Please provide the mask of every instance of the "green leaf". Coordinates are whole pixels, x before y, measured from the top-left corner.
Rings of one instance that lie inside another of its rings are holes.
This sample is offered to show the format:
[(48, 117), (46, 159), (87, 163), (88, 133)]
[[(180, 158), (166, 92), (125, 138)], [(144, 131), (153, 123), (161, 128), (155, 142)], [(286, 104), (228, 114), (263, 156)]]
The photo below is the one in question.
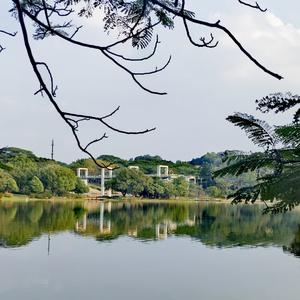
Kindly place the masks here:
[(227, 120), (244, 130), (249, 138), (253, 141), (253, 143), (261, 147), (265, 147), (267, 148), (274, 147), (278, 140), (278, 138), (272, 127), (264, 121), (255, 118), (251, 115), (246, 114), (242, 113), (236, 113), (228, 117), (227, 116)]
[[(232, 163), (225, 167), (220, 169), (214, 172), (214, 176), (216, 177), (220, 177), (228, 175), (231, 175), (238, 176), (242, 174), (250, 171), (254, 171), (260, 168), (265, 167), (270, 167), (274, 165), (275, 163), (274, 159), (271, 157), (266, 153), (254, 153), (247, 156), (247, 155), (234, 156), (234, 157), (228, 160)], [(236, 161), (233, 164), (232, 161)]]
[(275, 128), (276, 133), (279, 137), (281, 142), (286, 146), (290, 146), (298, 148), (300, 148), (300, 125), (296, 124), (291, 124), (293, 125), (289, 125), (278, 127)]

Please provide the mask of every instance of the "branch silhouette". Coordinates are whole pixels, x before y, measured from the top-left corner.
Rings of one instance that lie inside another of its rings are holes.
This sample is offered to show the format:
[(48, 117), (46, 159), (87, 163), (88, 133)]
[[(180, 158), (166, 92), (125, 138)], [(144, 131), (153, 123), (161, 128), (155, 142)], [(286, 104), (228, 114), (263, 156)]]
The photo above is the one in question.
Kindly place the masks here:
[[(163, 65), (156, 67), (151, 70), (137, 71), (127, 65), (128, 62), (141, 63), (154, 57), (157, 53), (160, 41), (156, 34), (155, 41), (151, 44), (154, 28), (161, 26), (171, 29), (174, 27), (173, 19), (177, 17), (182, 20), (186, 35), (189, 41), (193, 46), (201, 48), (215, 48), (218, 44), (212, 32), (208, 38), (200, 37), (197, 42), (193, 37), (189, 25), (204, 27), (220, 31), (228, 37), (250, 61), (267, 74), (277, 79), (282, 79), (283, 77), (267, 68), (261, 63), (248, 51), (228, 28), (222, 25), (220, 20), (209, 22), (195, 18), (195, 14), (185, 8), (186, 1), (147, 0), (115, 3), (115, 0), (109, 0), (105, 2), (93, 2), (89, 0), (54, 0), (50, 1), (46, 0), (12, 0), (14, 6), (11, 11), (20, 24), (25, 47), (31, 65), (39, 83), (39, 89), (33, 94), (46, 96), (60, 116), (69, 127), (80, 150), (86, 154), (100, 167), (109, 167), (99, 163), (88, 149), (93, 145), (108, 138), (107, 132), (101, 134), (99, 138), (94, 139), (83, 146), (78, 133), (82, 122), (94, 121), (108, 130), (123, 134), (133, 135), (144, 134), (156, 129), (152, 128), (138, 131), (127, 131), (110, 125), (109, 119), (119, 111), (119, 107), (105, 116), (97, 116), (63, 111), (56, 100), (57, 88), (54, 77), (47, 63), (36, 59), (33, 54), (25, 18), (33, 22), (33, 39), (42, 40), (49, 36), (53, 36), (70, 44), (97, 51), (119, 68), (128, 74), (131, 79), (145, 92), (157, 95), (166, 95), (165, 91), (157, 91), (150, 88), (139, 80), (144, 77), (158, 74), (167, 68), (171, 61), (171, 54)], [(71, 16), (76, 14), (80, 17), (92, 17), (94, 10), (98, 7), (104, 9), (104, 30), (108, 32), (117, 28), (120, 36), (112, 43), (105, 45), (101, 45), (85, 42), (77, 38), (83, 27), (82, 25), (74, 25)], [(117, 47), (130, 43), (139, 50), (152, 45), (151, 53), (135, 57), (129, 57), (120, 52)], [(264, 11), (258, 3), (252, 4), (239, 0), (242, 5)], [(16, 34), (0, 29), (0, 34), (15, 36)], [(47, 82), (41, 72), (42, 67), (46, 72)], [(75, 6), (83, 3), (83, 7), (78, 11)], [(0, 52), (6, 49), (0, 45)]]

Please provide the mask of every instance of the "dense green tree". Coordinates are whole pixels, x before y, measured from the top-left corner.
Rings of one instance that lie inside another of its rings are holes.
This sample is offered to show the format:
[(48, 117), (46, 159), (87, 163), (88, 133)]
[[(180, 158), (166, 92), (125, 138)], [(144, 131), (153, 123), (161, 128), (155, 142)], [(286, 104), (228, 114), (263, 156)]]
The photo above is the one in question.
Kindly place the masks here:
[(189, 189), (189, 184), (187, 180), (183, 177), (178, 177), (173, 180), (173, 184), (176, 191), (176, 196), (185, 197), (188, 195)]
[(31, 193), (40, 193), (44, 192), (44, 186), (40, 179), (36, 176), (34, 176), (29, 182), (29, 188)]
[(66, 193), (74, 190), (76, 186), (77, 179), (74, 172), (68, 168), (54, 164), (49, 164), (40, 170), (40, 178), (45, 188), (45, 190), (47, 190), (51, 192), (56, 195), (63, 195)]
[(193, 165), (197, 165), (201, 166), (206, 165), (213, 165), (217, 167), (221, 165), (222, 163), (222, 157), (221, 159), (222, 153), (217, 154), (219, 153), (210, 152), (198, 158), (194, 158), (189, 162)]
[(146, 176), (140, 171), (133, 169), (123, 168), (117, 173), (116, 177), (113, 178), (109, 184), (111, 187), (113, 189), (120, 192), (125, 196), (126, 194), (130, 194), (137, 195), (143, 191), (144, 189), (144, 184), (146, 180), (145, 178)]
[(213, 198), (219, 198), (224, 196), (224, 194), (223, 194), (221, 189), (219, 187), (215, 186), (211, 186), (206, 189), (208, 190), (206, 190), (208, 195)]
[(76, 180), (76, 186), (74, 192), (80, 194), (88, 193), (89, 192), (89, 188), (88, 185), (84, 184), (86, 183), (81, 180), (81, 179), (77, 177)]
[(9, 192), (14, 193), (19, 191), (19, 190), (18, 186), (16, 182), (11, 175), (5, 172), (0, 170), (0, 192)]
[(127, 161), (123, 159), (113, 155), (104, 154), (106, 155), (100, 155), (97, 159), (99, 160), (108, 162), (113, 163), (119, 166), (119, 167), (123, 166), (123, 167), (127, 166)]
[(16, 181), (20, 189), (20, 192), (24, 193), (28, 193), (29, 191), (29, 186), (28, 186), (30, 181), (33, 177), (38, 175), (38, 164), (36, 161), (29, 157), (24, 155), (19, 155), (12, 157), (9, 161), (8, 165), (12, 168), (10, 172), (10, 173)]

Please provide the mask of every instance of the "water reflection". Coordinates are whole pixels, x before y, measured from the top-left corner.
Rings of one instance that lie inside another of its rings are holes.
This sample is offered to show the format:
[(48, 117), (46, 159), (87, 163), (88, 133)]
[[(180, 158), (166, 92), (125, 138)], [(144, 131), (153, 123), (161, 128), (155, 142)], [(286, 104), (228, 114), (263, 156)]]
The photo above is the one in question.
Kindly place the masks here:
[(58, 203), (52, 202), (29, 202), (25, 203), (3, 202), (0, 205), (0, 247), (18, 247), (26, 245), (33, 240), (45, 234), (49, 235), (48, 248), (50, 249), (50, 235), (59, 232), (68, 231), (81, 236), (90, 236), (99, 241), (110, 241), (122, 236), (128, 236), (143, 241), (155, 241), (164, 240), (171, 236), (188, 236), (208, 246), (214, 247), (259, 246), (266, 246), (273, 245), (278, 246), (300, 257), (300, 228), (299, 223), (300, 211), (295, 211), (281, 215), (262, 215), (261, 207), (257, 205), (232, 206), (227, 204), (210, 203), (180, 204), (156, 203), (113, 203), (85, 202), (81, 203), (75, 202)]

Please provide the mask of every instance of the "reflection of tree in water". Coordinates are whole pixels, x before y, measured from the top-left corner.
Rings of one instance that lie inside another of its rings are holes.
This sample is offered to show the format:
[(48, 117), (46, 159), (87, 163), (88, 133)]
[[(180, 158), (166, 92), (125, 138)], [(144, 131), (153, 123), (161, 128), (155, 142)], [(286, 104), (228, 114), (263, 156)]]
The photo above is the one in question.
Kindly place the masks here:
[(298, 225), (298, 229), (295, 234), (294, 238), (291, 244), (287, 247), (284, 246), (283, 248), (284, 250), (289, 252), (293, 254), (298, 257), (300, 257), (300, 225)]
[(0, 239), (2, 246), (11, 247), (16, 247), (26, 245), (32, 240), (41, 236), (42, 234), (52, 232), (59, 232), (63, 230), (74, 230), (75, 215), (73, 211), (74, 203), (67, 204), (59, 203), (61, 204), (56, 204), (49, 202), (29, 202), (27, 203), (4, 203), (0, 204)]
[(99, 241), (106, 241), (115, 239), (121, 236), (127, 236), (141, 240), (154, 240), (166, 239), (169, 235), (182, 236), (187, 236), (200, 241), (204, 244), (215, 247), (256, 246), (276, 245), (281, 247), (290, 245), (294, 237), (294, 232), (298, 229), (299, 217), (299, 212), (297, 211), (281, 215), (262, 215), (262, 209), (259, 205), (249, 206), (245, 205), (239, 206), (233, 206), (225, 204), (201, 203), (194, 204), (146, 203), (82, 203), (68, 202), (64, 203), (44, 202), (12, 203), (5, 202), (0, 204), (0, 241), (2, 246), (11, 247), (16, 247), (28, 244), (32, 240), (44, 234), (66, 231), (75, 231), (77, 235), (92, 236)]

